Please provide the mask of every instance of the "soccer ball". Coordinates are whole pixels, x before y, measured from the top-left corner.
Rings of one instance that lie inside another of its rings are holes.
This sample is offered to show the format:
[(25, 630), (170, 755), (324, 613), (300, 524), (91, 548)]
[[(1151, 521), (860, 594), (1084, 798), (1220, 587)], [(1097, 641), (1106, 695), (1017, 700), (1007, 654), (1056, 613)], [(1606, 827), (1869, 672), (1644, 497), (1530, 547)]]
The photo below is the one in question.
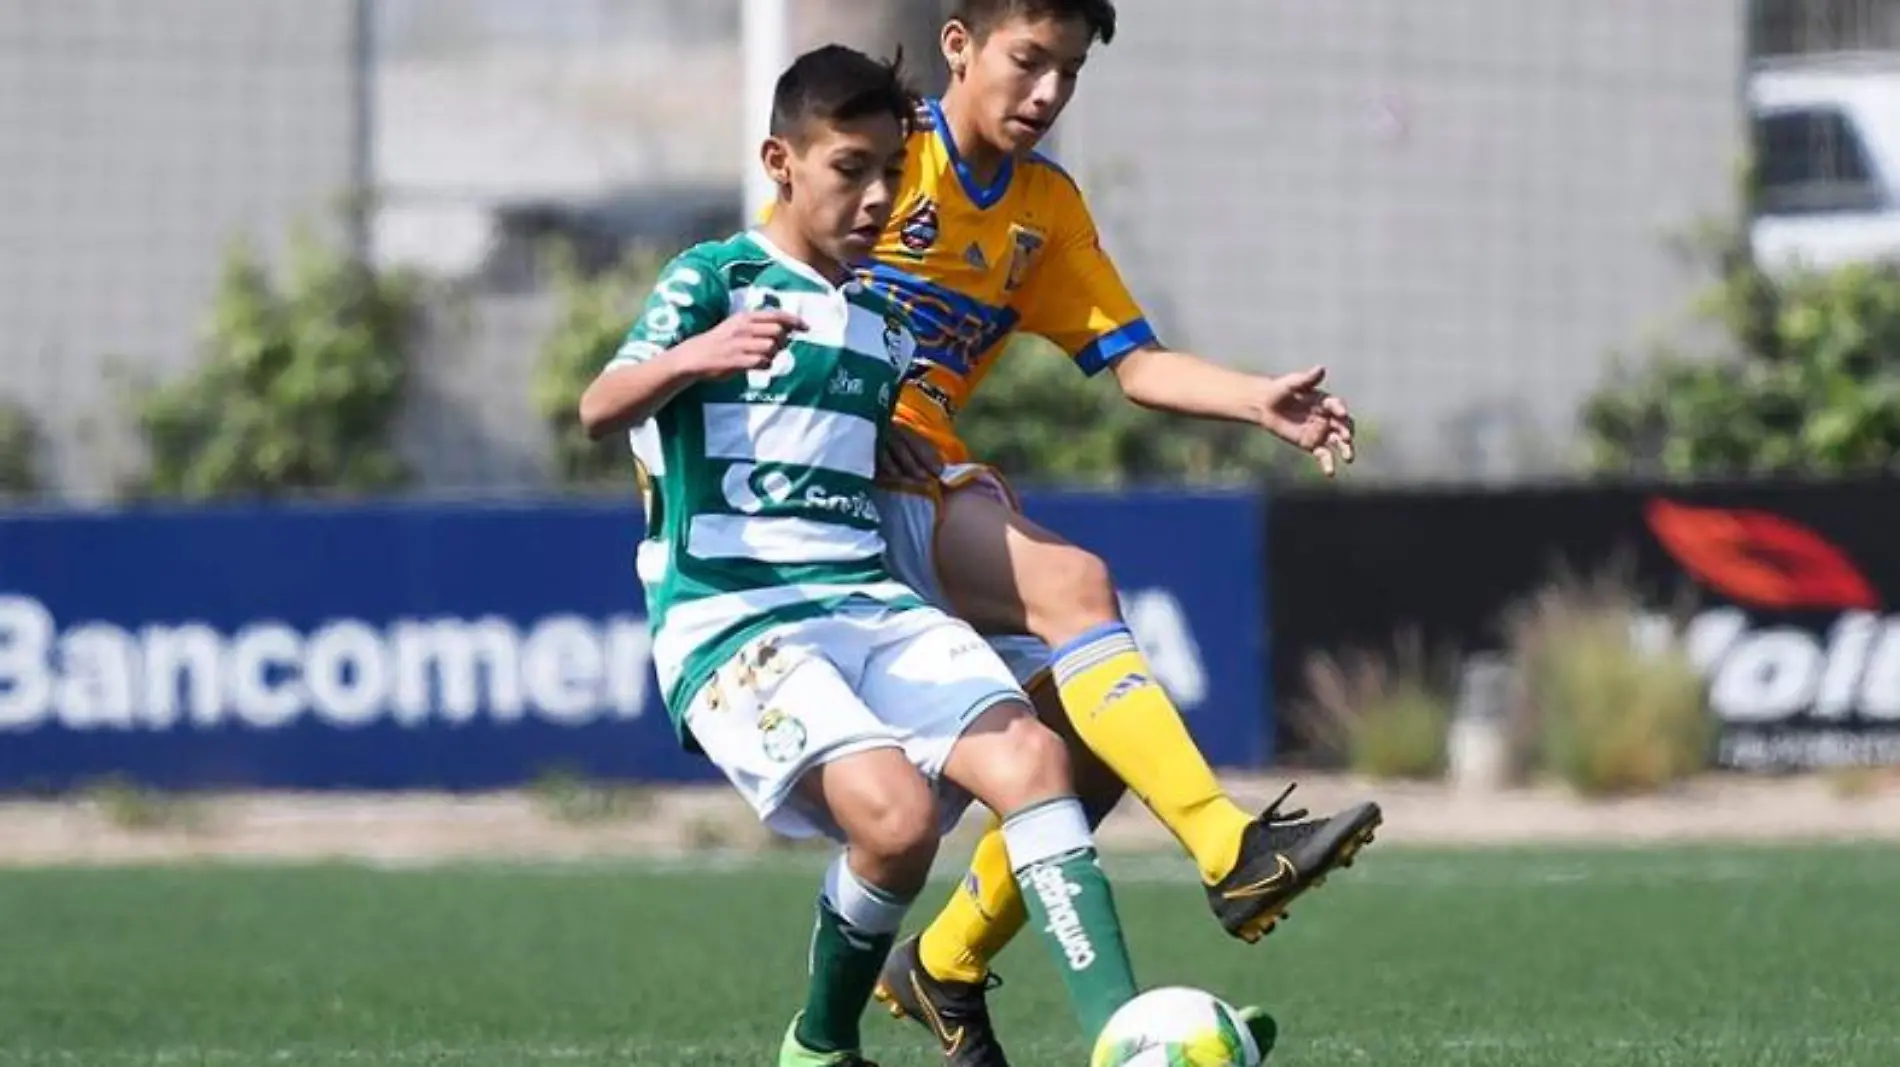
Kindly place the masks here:
[(1263, 1058), (1249, 1030), (1231, 1005), (1201, 990), (1184, 987), (1164, 987), (1146, 991), (1116, 1010), (1099, 1036), (1091, 1056), (1090, 1067), (1258, 1067)]

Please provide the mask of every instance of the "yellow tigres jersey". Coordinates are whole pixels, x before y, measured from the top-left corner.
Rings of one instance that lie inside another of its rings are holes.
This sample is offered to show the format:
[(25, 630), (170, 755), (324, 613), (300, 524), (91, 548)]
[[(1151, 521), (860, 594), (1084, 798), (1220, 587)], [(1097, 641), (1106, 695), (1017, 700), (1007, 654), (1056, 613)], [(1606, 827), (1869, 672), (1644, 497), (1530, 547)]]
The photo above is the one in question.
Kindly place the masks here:
[(919, 346), (899, 402), (896, 419), (932, 439), (948, 462), (968, 461), (968, 450), (954, 433), (953, 419), (994, 363), (1010, 334), (1019, 330), (1042, 336), (1065, 350), (1086, 374), (1095, 374), (1139, 346), (1155, 341), (1155, 334), (1101, 246), (1085, 201), (1073, 180), (1054, 163), (1037, 155), (1006, 165), (989, 188), (979, 188), (951, 141), (937, 101), (925, 103), (911, 137), (905, 174), (893, 215), (878, 245), (868, 280), (907, 311)]

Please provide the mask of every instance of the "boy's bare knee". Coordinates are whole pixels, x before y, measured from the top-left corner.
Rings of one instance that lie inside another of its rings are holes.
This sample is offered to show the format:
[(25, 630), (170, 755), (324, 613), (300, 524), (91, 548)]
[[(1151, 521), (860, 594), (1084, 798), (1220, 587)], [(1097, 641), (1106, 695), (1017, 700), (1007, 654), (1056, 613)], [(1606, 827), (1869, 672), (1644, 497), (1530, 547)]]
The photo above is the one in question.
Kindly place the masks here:
[(939, 837), (938, 814), (934, 797), (919, 781), (918, 787), (891, 790), (870, 801), (848, 832), (850, 847), (877, 868), (882, 884), (893, 890), (912, 890), (920, 888), (934, 859)]
[(797, 786), (806, 802), (829, 813), (844, 836), (852, 858), (851, 868), (860, 876), (884, 889), (906, 895), (921, 889), (935, 855), (939, 833), (938, 811), (934, 791), (898, 748), (888, 747), (857, 753), (817, 768)]
[(1000, 812), (1006, 813), (1049, 798), (1071, 794), (1074, 788), (1068, 750), (1062, 739), (1033, 716), (1025, 714), (1014, 717), (999, 733), (989, 774), (987, 803)]

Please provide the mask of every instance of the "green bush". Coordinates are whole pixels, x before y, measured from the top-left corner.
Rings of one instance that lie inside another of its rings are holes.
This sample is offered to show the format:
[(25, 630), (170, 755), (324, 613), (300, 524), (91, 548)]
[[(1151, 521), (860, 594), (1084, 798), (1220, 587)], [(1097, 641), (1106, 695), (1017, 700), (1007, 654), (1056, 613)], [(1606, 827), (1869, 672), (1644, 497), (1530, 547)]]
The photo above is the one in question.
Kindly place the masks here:
[(1322, 654), (1311, 657), (1305, 667), (1309, 697), (1295, 712), (1299, 722), (1323, 755), (1343, 761), (1355, 772), (1376, 779), (1436, 779), (1445, 772), (1452, 707), (1451, 687), (1444, 672), (1429, 665), (1415, 636), (1400, 641), (1391, 657), (1358, 653), (1339, 658)]
[(632, 485), (632, 465), (625, 440), (614, 436), (598, 442), (589, 440), (579, 425), (578, 404), (583, 391), (611, 359), (652, 288), (664, 259), (648, 253), (636, 254), (611, 271), (589, 278), (578, 269), (572, 254), (562, 248), (551, 255), (560, 308), (556, 322), (542, 348), (535, 370), (533, 390), (536, 409), (552, 436), (555, 474), (560, 485), (592, 489)]
[(1666, 787), (1707, 768), (1714, 727), (1705, 705), (1703, 682), (1679, 646), (1645, 647), (1634, 638), (1640, 603), (1626, 583), (1606, 575), (1587, 585), (1565, 580), (1542, 590), (1511, 610), (1509, 624), (1511, 654), (1524, 702), (1520, 717), (1534, 738), (1538, 766), (1587, 796), (1635, 793)]
[(0, 402), (0, 495), (29, 496), (37, 494), (41, 489), (38, 462), (39, 431), (35, 420), (26, 406), (12, 402)]
[(281, 286), (250, 248), (236, 246), (226, 261), (201, 364), (186, 376), (161, 385), (137, 384), (130, 402), (147, 452), (148, 470), (128, 489), (133, 495), (191, 499), (275, 497), (308, 493), (369, 493), (404, 484), (408, 473), (396, 449), (395, 434), (409, 378), (410, 347), (420, 303), (419, 284), (407, 274), (377, 272), (299, 230), (291, 242), (289, 275)]
[(1153, 411), (1129, 402), (1108, 373), (1086, 380), (1057, 348), (1037, 336), (1018, 335), (957, 418), (958, 431), (975, 456), (1022, 482), (1108, 487), (1147, 483), (1198, 485), (1242, 484), (1269, 478), (1318, 477), (1314, 462), (1253, 425), (1188, 418)]
[(1619, 368), (1608, 385), (1587, 403), (1583, 418), (1590, 466), (1598, 472), (1679, 478), (1800, 473), (1850, 475), (1900, 469), (1900, 266), (1853, 265), (1826, 272), (1797, 271), (1772, 276), (1752, 261), (1743, 235), (1715, 233), (1689, 246), (1714, 263), (1720, 280), (1695, 304), (1695, 323), (1716, 338), (1712, 349), (1665, 344), (1640, 366)]

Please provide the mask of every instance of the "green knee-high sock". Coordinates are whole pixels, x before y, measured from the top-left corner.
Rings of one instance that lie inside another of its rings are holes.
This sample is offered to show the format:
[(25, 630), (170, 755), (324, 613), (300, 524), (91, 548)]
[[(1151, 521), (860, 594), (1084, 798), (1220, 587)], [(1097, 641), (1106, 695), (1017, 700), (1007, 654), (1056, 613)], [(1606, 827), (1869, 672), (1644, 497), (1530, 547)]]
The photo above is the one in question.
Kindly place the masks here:
[(817, 904), (817, 918), (810, 950), (810, 975), (806, 1004), (795, 1029), (796, 1039), (806, 1048), (819, 1053), (860, 1050), (860, 1021), (909, 903), (854, 876), (841, 856), (827, 876), (826, 887)]
[(1085, 1037), (1092, 1042), (1116, 1010), (1136, 995), (1137, 988), (1109, 882), (1098, 861), (1081, 807), (1071, 797), (1031, 807), (1006, 819), (1004, 831), (1029, 915), (1029, 925), (1038, 930), (1050, 946)]
[(871, 934), (854, 929), (821, 900), (811, 948), (811, 969), (806, 1003), (797, 1028), (797, 1040), (808, 1049), (819, 1052), (854, 1051), (860, 1049), (860, 1019), (894, 941), (894, 934)]

